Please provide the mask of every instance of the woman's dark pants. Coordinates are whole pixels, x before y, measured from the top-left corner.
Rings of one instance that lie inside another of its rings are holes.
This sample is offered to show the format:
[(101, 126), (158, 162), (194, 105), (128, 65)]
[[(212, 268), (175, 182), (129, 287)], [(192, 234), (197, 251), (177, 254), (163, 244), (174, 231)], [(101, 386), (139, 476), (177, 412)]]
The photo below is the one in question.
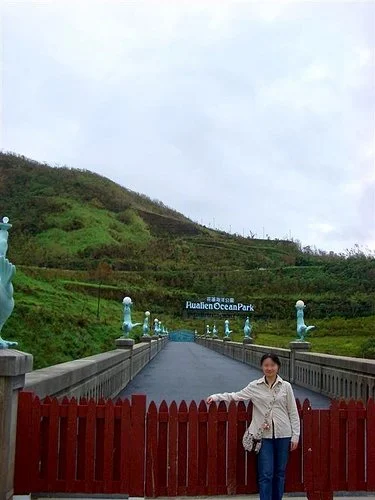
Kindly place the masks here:
[(289, 454), (291, 437), (285, 438), (275, 438), (271, 439), (263, 438), (261, 448), (257, 457), (257, 466), (260, 500), (281, 500), (283, 496), (285, 481), (285, 473)]

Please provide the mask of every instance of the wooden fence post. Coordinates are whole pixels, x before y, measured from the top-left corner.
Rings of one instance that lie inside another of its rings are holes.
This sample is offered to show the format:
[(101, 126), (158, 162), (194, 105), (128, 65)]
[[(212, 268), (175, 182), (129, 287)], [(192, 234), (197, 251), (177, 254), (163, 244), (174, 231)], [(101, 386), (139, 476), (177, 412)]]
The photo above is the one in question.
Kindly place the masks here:
[(156, 405), (152, 400), (149, 406), (147, 414), (147, 427), (146, 450), (146, 475), (145, 496), (150, 497), (156, 497), (158, 490), (157, 463), (157, 435), (158, 417)]
[(228, 414), (228, 447), (227, 454), (228, 452), (227, 473), (228, 479), (227, 481), (228, 495), (232, 495), (236, 494), (237, 484), (237, 407), (235, 402), (231, 401), (229, 405)]
[(367, 403), (367, 412), (366, 416), (367, 422), (367, 432), (366, 434), (367, 438), (366, 442), (367, 456), (367, 469), (368, 473), (367, 478), (367, 491), (375, 491), (375, 441), (374, 437), (375, 435), (375, 399), (369, 399)]
[(145, 427), (146, 405), (146, 395), (132, 395), (131, 402), (131, 443), (130, 447), (132, 455), (130, 478), (129, 496), (133, 496), (144, 497), (144, 480), (145, 472), (144, 468), (145, 454)]
[(187, 446), (188, 442), (188, 411), (186, 402), (183, 400), (180, 404), (178, 410), (178, 495), (186, 496), (187, 488), (187, 454), (188, 450)]
[(197, 495), (198, 471), (198, 410), (195, 401), (192, 401), (189, 406), (188, 417), (188, 448), (189, 452), (188, 459), (188, 470), (189, 472), (187, 482), (187, 494), (195, 496)]

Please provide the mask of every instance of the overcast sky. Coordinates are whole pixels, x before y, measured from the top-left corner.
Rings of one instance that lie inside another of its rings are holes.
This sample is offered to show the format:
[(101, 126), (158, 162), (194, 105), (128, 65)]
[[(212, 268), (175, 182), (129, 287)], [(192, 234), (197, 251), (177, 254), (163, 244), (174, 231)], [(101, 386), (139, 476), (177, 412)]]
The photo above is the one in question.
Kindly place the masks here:
[(375, 11), (374, 2), (269, 2), (196, 0), (100, 1), (4, 1), (2, 8), (2, 113), (1, 148), (49, 163), (88, 169), (102, 174), (131, 189), (159, 199), (197, 221), (228, 231), (282, 238), (289, 235), (307, 245), (340, 251), (358, 244), (375, 248), (375, 194), (374, 142), (375, 84), (374, 79)]

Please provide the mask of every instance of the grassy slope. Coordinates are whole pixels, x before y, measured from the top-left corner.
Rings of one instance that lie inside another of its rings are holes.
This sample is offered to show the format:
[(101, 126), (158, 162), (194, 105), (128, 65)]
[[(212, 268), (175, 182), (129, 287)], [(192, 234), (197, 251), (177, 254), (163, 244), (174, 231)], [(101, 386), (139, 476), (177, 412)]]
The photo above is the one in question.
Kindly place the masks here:
[[(4, 337), (20, 340), (20, 348), (35, 354), (36, 368), (113, 348), (113, 339), (120, 334), (122, 296), (129, 293), (135, 302), (134, 320), (142, 321), (141, 311), (148, 309), (161, 318), (172, 328), (187, 327), (203, 331), (205, 320), (182, 320), (181, 315), (182, 302), (189, 298), (199, 299), (209, 295), (227, 295), (256, 303), (256, 312), (253, 316), (258, 343), (285, 347), (294, 336), (294, 301), (302, 297), (308, 304), (306, 321), (319, 326), (312, 340), (314, 349), (337, 354), (361, 355), (360, 347), (366, 337), (373, 335), (375, 270), (373, 261), (362, 259), (343, 260), (335, 256), (321, 257), (302, 253), (293, 242), (249, 239), (214, 231), (196, 224), (177, 212), (95, 174), (63, 168), (50, 168), (20, 157), (0, 154), (0, 215), (8, 215), (14, 225), (11, 232), (9, 258), (17, 265), (18, 271), (15, 283), (16, 309), (4, 330)], [(100, 321), (96, 319), (98, 277), (94, 270), (100, 262), (108, 262), (114, 270), (103, 279)], [(241, 338), (243, 319), (231, 323), (237, 339)]]
[(0, 213), (7, 214), (14, 223), (10, 255), (17, 264), (25, 264), (78, 269), (93, 267), (97, 259), (109, 261), (116, 269), (196, 269), (202, 266), (226, 268), (230, 267), (249, 268), (291, 264), (295, 263), (298, 247), (291, 242), (275, 242), (240, 238), (199, 226), (177, 212), (144, 196), (128, 190), (96, 174), (65, 168), (53, 168), (16, 156), (0, 154)]
[[(101, 245), (122, 244), (129, 242), (136, 242), (141, 245), (148, 242), (151, 237), (150, 233), (145, 223), (134, 211), (128, 210), (128, 223), (124, 224), (118, 221), (110, 211), (87, 205), (83, 205), (73, 200), (66, 199), (64, 202), (66, 207), (63, 213), (48, 215), (47, 220), (48, 229), (40, 233), (36, 237), (39, 245), (48, 249), (57, 242), (66, 252), (73, 255), (89, 247), (96, 247)], [(77, 229), (73, 230), (69, 229), (76, 223)]]
[[(66, 288), (66, 281), (59, 277), (35, 278), (18, 269), (14, 283), (15, 289), (16, 308), (13, 315), (3, 329), (3, 338), (19, 340), (19, 349), (33, 353), (35, 360), (35, 369), (53, 364), (90, 355), (114, 348), (114, 339), (121, 334), (120, 329), (122, 318), (122, 306), (120, 301), (102, 299), (100, 303), (100, 319), (96, 318), (97, 308), (97, 297), (83, 292), (71, 291)], [(373, 329), (373, 316), (361, 318), (308, 318), (308, 323), (317, 325), (318, 329), (311, 338), (313, 350), (332, 354), (361, 356), (360, 346)], [(271, 319), (254, 321), (254, 335), (258, 344), (282, 347), (288, 347), (288, 343), (294, 339), (295, 323), (293, 319)], [(189, 328), (203, 332), (206, 321), (190, 319), (185, 320), (179, 315), (168, 315), (160, 304), (153, 312), (153, 317), (158, 316), (170, 329)], [(242, 340), (243, 320), (233, 320), (230, 325), (234, 332), (234, 340)], [(133, 322), (143, 322), (143, 314), (136, 303), (133, 314)], [(217, 325), (222, 336), (223, 320), (218, 320)], [(136, 328), (132, 333), (138, 338), (142, 328)], [(96, 294), (98, 285), (92, 284)]]
[[(121, 335), (122, 311), (122, 304), (116, 301), (101, 299), (100, 304), (100, 317), (97, 319), (97, 298), (92, 296), (67, 290), (62, 280), (44, 280), (29, 276), (18, 269), (14, 281), (16, 306), (13, 314), (4, 327), (1, 335), (8, 340), (17, 340), (19, 344), (19, 349), (34, 354), (34, 368), (39, 368), (113, 349), (114, 345), (114, 339)], [(143, 312), (135, 310), (132, 316), (133, 322), (143, 322)], [(138, 340), (141, 333), (141, 328), (133, 329), (132, 336)], [(163, 320), (170, 325), (174, 322), (170, 316), (163, 315)]]

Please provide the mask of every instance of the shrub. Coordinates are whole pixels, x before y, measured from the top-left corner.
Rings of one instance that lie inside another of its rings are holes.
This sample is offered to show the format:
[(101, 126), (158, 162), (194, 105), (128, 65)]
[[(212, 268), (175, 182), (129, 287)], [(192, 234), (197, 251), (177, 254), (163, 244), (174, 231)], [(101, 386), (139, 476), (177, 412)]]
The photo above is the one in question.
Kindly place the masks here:
[(360, 350), (361, 354), (364, 358), (375, 359), (375, 337), (371, 337), (365, 340), (360, 347)]

